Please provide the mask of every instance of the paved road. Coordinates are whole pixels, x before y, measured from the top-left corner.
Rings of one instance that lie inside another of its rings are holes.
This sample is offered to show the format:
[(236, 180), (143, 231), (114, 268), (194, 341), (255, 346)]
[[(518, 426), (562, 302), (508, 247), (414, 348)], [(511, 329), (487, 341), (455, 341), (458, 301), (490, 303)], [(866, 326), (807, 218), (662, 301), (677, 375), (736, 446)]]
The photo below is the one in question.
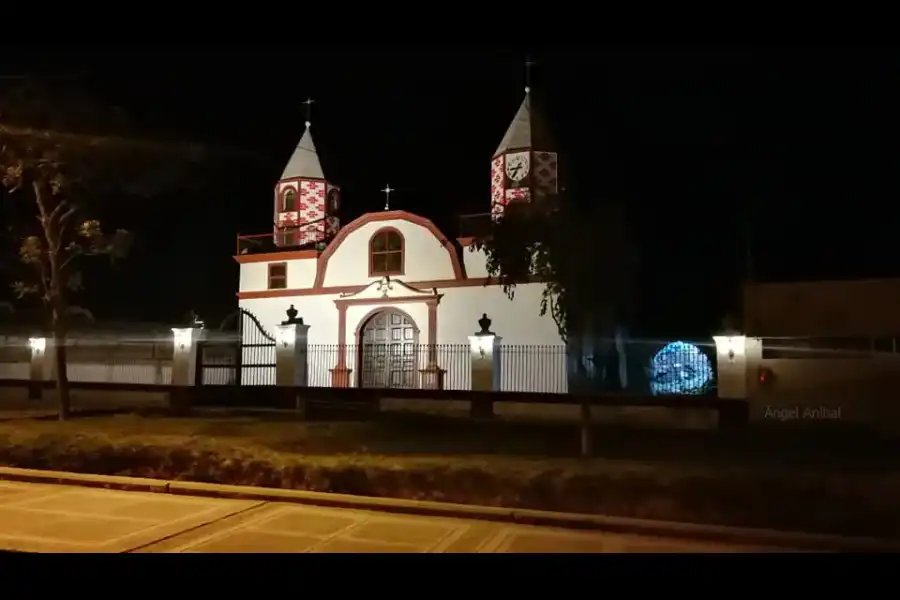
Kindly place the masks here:
[(77, 487), (0, 481), (0, 549), (33, 552), (183, 552), (200, 553), (257, 552), (280, 553), (484, 553), (753, 552), (767, 549), (506, 524), (486, 521), (423, 517), (249, 500), (215, 499), (140, 492), (127, 492)]

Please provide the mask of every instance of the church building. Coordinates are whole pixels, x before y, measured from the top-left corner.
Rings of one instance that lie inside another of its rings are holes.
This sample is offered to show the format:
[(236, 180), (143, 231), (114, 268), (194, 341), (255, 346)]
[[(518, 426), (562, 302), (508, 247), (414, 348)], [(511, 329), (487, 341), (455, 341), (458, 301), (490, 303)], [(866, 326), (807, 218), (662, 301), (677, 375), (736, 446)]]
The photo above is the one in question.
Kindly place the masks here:
[[(260, 236), (240, 236), (236, 261), (240, 264), (239, 303), (269, 335), (294, 309), (308, 327), (309, 386), (437, 387), (464, 389), (469, 385), (469, 336), (475, 334), (484, 315), (490, 320), (490, 330), (500, 337), (501, 349), (525, 351), (525, 346), (563, 345), (551, 315), (540, 316), (541, 283), (518, 285), (513, 301), (487, 274), (484, 253), (473, 251), (472, 238), (451, 238), (437, 228), (427, 216), (389, 208), (390, 186), (384, 190), (388, 201), (382, 211), (367, 213), (348, 223), (340, 222), (341, 187), (330, 182), (319, 161), (308, 120), (304, 133), (276, 185), (274, 196), (274, 231)], [(490, 161), (490, 189), (485, 181), (485, 215), (501, 216), (510, 204), (537, 202), (558, 192), (558, 155), (535, 112), (527, 87), (525, 97)], [(535, 377), (532, 384), (519, 377), (504, 387), (510, 391), (565, 391), (565, 358), (561, 349), (548, 364), (542, 358), (541, 371), (554, 371), (553, 377)]]

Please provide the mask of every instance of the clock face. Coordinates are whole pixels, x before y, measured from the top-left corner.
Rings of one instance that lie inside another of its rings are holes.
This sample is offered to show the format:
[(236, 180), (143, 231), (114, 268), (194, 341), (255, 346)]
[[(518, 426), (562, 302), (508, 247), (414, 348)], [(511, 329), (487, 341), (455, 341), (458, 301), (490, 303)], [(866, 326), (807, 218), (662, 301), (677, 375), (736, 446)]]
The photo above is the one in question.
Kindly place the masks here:
[(332, 188), (328, 194), (328, 205), (331, 212), (335, 212), (339, 209), (340, 205), (340, 190), (336, 188)]
[(512, 181), (521, 181), (528, 175), (530, 168), (530, 159), (528, 151), (507, 155), (506, 160), (505, 169), (507, 177)]

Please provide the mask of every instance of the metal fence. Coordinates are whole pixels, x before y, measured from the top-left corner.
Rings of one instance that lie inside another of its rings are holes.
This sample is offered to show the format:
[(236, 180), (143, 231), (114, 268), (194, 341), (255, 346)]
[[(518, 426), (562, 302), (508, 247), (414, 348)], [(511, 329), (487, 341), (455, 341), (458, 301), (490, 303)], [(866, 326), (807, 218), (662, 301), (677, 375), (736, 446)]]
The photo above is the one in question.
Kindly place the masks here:
[[(594, 347), (582, 347), (576, 357), (564, 344), (542, 345), (500, 344), (495, 357), (495, 390), (510, 392), (567, 393), (624, 390), (637, 394), (668, 395), (700, 395), (714, 392), (716, 385), (715, 348), (711, 341), (698, 343), (634, 340), (616, 346), (606, 339)], [(343, 375), (347, 384), (354, 387), (472, 390), (472, 351), (469, 344), (444, 344), (384, 343), (380, 344), (311, 344), (306, 348), (306, 382), (311, 387), (333, 387)], [(71, 381), (162, 384), (171, 383), (172, 342), (148, 335), (146, 339), (73, 339), (69, 341), (68, 374)], [(225, 334), (201, 341), (198, 349), (197, 384), (204, 385), (272, 385), (276, 384), (276, 343), (242, 344), (237, 336)], [(0, 379), (26, 379), (30, 376), (28, 339), (6, 338), (0, 346)], [(44, 376), (52, 379), (52, 366)]]
[[(471, 390), (472, 350), (468, 344), (432, 344), (397, 343), (388, 344), (310, 345), (307, 350), (308, 384), (313, 387), (328, 387), (332, 385), (334, 369), (350, 369), (350, 385), (355, 387), (410, 388), (430, 389), (436, 387), (453, 390)], [(559, 345), (537, 346), (500, 345), (495, 358), (499, 371), (498, 385), (501, 391), (522, 391), (556, 393), (566, 393), (567, 389), (565, 346)]]
[[(627, 390), (637, 393), (660, 395), (697, 395), (711, 393), (716, 387), (715, 353), (712, 343), (691, 344), (686, 342), (631, 341), (618, 350), (603, 352), (588, 348), (575, 357), (565, 345), (500, 345), (495, 359), (498, 373), (496, 384), (500, 391), (563, 393), (571, 391), (573, 381), (580, 380), (584, 391)], [(443, 389), (471, 390), (472, 359), (469, 344), (430, 345), (408, 344), (312, 345), (308, 348), (308, 381), (310, 386), (327, 387), (332, 385), (332, 371), (337, 368), (350, 369), (350, 385), (364, 387), (430, 388), (434, 386), (437, 376)]]

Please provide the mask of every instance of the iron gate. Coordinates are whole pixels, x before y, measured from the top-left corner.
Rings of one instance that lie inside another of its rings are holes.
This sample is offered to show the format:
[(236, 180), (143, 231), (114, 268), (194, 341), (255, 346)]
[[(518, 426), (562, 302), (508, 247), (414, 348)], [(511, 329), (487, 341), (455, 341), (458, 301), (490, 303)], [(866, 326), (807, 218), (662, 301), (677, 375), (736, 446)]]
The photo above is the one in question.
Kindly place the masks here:
[[(198, 361), (196, 376), (198, 385), (275, 385), (275, 355), (276, 345), (275, 338), (266, 331), (255, 316), (245, 309), (240, 309), (225, 319), (218, 330), (208, 331), (206, 337), (198, 346)], [(230, 329), (235, 325), (236, 331)]]

